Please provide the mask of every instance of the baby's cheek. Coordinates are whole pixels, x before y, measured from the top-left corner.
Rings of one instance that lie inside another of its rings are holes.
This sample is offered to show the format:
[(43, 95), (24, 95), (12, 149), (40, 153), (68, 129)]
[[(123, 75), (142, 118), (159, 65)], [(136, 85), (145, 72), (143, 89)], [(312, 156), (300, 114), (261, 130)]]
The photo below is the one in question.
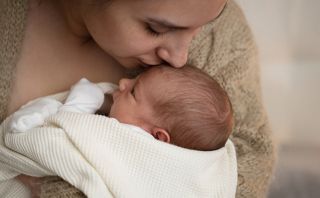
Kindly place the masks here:
[(109, 117), (115, 118), (115, 115), (113, 106), (111, 106), (110, 113), (109, 112)]

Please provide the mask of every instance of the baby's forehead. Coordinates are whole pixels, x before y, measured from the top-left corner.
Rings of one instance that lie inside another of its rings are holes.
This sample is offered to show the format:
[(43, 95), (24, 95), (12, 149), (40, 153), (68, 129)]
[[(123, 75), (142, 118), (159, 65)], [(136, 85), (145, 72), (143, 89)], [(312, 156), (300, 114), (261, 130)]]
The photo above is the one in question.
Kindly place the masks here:
[(137, 77), (137, 82), (142, 83), (145, 85), (149, 85), (154, 87), (156, 90), (156, 88), (158, 89), (162, 87), (166, 87), (172, 85), (172, 84), (171, 80), (173, 76), (169, 76), (166, 71), (162, 71), (161, 69), (151, 69), (153, 70), (149, 70), (144, 73), (143, 73)]
[[(174, 69), (172, 68), (166, 68), (170, 66), (157, 66), (149, 69), (138, 76), (143, 76), (148, 78), (166, 79), (175, 77), (175, 73), (177, 72), (170, 71)], [(149, 80), (151, 79), (147, 79)]]
[(168, 72), (160, 68), (155, 68), (157, 69), (150, 69), (145, 72), (141, 74), (137, 77), (137, 84), (143, 84), (144, 87), (148, 89), (152, 89), (157, 92), (161, 92), (164, 91), (170, 87), (173, 88), (175, 83), (171, 80), (175, 77), (173, 75), (169, 75)]

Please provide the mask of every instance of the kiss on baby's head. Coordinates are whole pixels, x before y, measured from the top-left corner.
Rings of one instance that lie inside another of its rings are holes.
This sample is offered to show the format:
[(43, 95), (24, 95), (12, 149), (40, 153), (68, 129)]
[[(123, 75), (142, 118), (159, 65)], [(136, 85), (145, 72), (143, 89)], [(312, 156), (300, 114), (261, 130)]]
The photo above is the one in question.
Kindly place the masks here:
[(128, 79), (120, 81), (119, 85), (120, 89), (114, 95), (114, 102), (110, 112), (110, 116), (116, 118), (121, 122), (136, 125), (144, 129), (157, 139), (177, 145), (186, 148), (205, 151), (218, 149), (224, 146), (232, 130), (233, 122), (233, 114), (231, 104), (226, 93), (215, 80), (200, 70), (191, 66), (187, 66), (177, 69), (165, 66), (158, 66), (151, 68), (134, 79)]

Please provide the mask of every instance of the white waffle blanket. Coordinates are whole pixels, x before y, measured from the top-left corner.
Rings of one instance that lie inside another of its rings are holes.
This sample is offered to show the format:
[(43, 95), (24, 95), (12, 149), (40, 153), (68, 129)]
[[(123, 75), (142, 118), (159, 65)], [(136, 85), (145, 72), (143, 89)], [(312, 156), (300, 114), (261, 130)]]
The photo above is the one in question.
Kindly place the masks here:
[[(205, 152), (186, 149), (155, 140), (140, 128), (120, 123), (114, 119), (92, 114), (61, 111), (47, 118), (42, 126), (29, 129), (23, 133), (14, 133), (9, 125), (11, 116), (1, 124), (0, 135), (0, 198), (30, 197), (28, 190), (13, 178), (22, 173), (28, 175), (41, 177), (51, 175), (57, 175), (84, 192), (90, 198), (106, 198), (110, 197), (129, 198), (147, 198), (168, 197), (200, 198), (204, 197), (217, 198), (230, 198), (235, 196), (237, 180), (237, 166), (235, 150), (232, 141), (228, 141), (225, 147), (218, 150)], [(56, 98), (63, 101), (63, 94)]]

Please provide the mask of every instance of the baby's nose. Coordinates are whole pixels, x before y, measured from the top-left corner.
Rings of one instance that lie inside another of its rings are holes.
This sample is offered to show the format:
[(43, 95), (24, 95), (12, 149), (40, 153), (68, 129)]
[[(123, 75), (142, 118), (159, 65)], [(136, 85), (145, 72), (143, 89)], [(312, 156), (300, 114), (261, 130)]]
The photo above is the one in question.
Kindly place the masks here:
[(124, 91), (130, 84), (132, 80), (131, 79), (123, 78), (119, 81), (119, 89), (120, 91)]

